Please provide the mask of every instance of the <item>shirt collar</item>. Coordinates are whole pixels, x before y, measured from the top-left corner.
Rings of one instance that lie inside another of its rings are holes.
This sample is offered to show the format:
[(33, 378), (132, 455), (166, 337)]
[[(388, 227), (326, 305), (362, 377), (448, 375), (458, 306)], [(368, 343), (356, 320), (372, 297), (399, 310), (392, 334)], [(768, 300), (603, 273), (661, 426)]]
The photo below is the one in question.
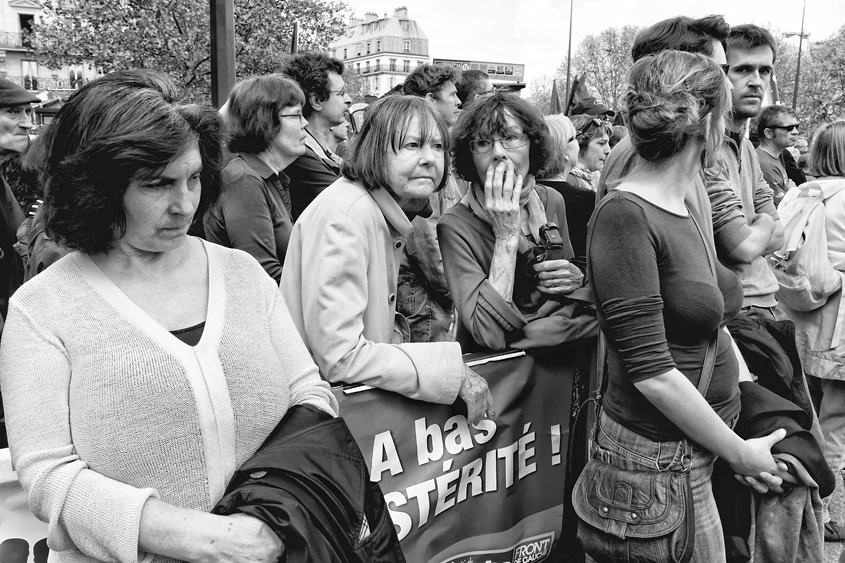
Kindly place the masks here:
[(257, 154), (251, 153), (235, 153), (241, 157), (252, 170), (260, 175), (262, 179), (270, 181), (275, 175), (285, 186), (289, 185), (289, 177), (281, 171), (277, 173), (262, 159)]
[(368, 192), (378, 206), (390, 227), (394, 230), (398, 232), (400, 236), (404, 236), (413, 228), (411, 223), (399, 205), (389, 192), (383, 188), (379, 188)]

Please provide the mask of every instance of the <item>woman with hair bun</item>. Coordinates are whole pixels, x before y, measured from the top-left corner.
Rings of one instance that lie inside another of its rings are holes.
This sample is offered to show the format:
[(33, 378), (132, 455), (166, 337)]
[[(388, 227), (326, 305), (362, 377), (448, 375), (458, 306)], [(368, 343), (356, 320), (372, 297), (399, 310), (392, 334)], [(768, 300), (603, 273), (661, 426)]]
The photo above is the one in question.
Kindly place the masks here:
[(609, 143), (613, 130), (610, 122), (601, 120), (596, 116), (582, 115), (573, 115), (571, 119), (576, 131), (576, 138), (579, 148), (578, 158), (570, 172), (568, 179), (569, 183), (595, 192), (598, 185), (599, 174), (603, 168), (605, 160), (609, 154), (611, 148)]
[[(722, 141), (725, 115), (731, 101), (728, 86), (720, 66), (701, 54), (667, 51), (638, 60), (629, 72), (630, 89), (626, 97), (627, 120), (633, 146), (640, 157), (631, 173), (599, 203), (591, 219), (588, 241), (588, 277), (597, 306), (600, 325), (607, 338), (607, 388), (598, 422), (596, 446), (607, 462), (622, 469), (688, 471), (694, 500), (695, 542), (692, 562), (726, 561), (721, 525), (712, 492), (711, 475), (716, 456), (723, 458), (742, 479), (761, 492), (780, 489), (779, 467), (769, 449), (785, 435), (780, 429), (763, 438), (744, 440), (731, 430), (740, 410), (738, 384), (740, 369), (730, 337), (722, 327), (741, 309), (743, 293), (737, 277), (717, 261), (699, 226), (705, 220), (684, 204), (684, 192), (703, 167), (713, 164)], [(697, 388), (705, 366), (709, 348), (716, 351), (709, 386), (700, 393)]]

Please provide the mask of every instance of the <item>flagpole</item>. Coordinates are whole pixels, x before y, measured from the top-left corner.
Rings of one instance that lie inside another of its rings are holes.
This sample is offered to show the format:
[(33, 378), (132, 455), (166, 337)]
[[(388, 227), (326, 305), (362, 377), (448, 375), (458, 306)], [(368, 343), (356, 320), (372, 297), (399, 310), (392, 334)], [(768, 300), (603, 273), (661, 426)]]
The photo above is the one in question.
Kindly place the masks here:
[[(567, 60), (566, 92), (567, 98), (569, 97), (570, 93), (570, 75), (571, 53), (572, 34), (572, 30), (573, 8), (574, 0), (570, 0), (570, 10), (569, 33), (568, 43)], [(564, 113), (567, 114), (569, 107), (564, 108)]]

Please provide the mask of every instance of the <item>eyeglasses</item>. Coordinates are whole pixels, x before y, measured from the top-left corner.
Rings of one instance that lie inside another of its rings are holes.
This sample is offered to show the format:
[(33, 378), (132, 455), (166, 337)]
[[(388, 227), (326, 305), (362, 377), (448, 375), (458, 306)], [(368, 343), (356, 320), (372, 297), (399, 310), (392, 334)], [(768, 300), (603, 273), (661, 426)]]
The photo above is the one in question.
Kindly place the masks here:
[(330, 91), (331, 94), (336, 94), (341, 97), (343, 97), (346, 95), (346, 91), (344, 90), (338, 90), (336, 91)]
[(297, 121), (298, 122), (304, 119), (304, 115), (301, 113), (296, 113), (294, 114), (280, 114), (280, 118), (296, 119)]
[(782, 129), (786, 131), (790, 132), (799, 128), (799, 124), (793, 124), (789, 125), (773, 125), (768, 128), (775, 129)]
[(501, 142), (504, 149), (509, 150), (520, 148), (528, 143), (528, 135), (524, 134), (515, 134), (507, 135), (499, 139), (479, 139), (470, 141), (470, 148), (472, 153), (486, 153), (493, 150), (495, 142)]

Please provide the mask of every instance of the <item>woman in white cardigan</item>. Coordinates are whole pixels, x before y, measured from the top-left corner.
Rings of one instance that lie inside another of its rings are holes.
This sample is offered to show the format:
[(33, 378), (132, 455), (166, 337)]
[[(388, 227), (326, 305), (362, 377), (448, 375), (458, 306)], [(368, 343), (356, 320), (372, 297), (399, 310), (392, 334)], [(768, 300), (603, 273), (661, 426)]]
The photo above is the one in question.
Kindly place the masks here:
[(276, 562), (283, 549), (280, 540), (260, 520), (244, 515), (227, 517), (209, 514), (235, 470), (256, 451), (292, 404), (310, 404), (334, 415), (336, 404), (299, 336), (277, 287), (250, 255), (213, 245), (188, 235), (189, 227), (218, 196), (222, 161), (220, 118), (212, 108), (175, 104), (176, 91), (166, 78), (149, 72), (133, 71), (113, 74), (85, 85), (70, 98), (42, 139), (47, 230), (74, 251), (29, 282), (13, 296), (0, 353), (0, 376), (12, 458), (35, 515), (49, 524), (48, 544), (56, 561), (162, 561), (168, 558), (190, 561)]

